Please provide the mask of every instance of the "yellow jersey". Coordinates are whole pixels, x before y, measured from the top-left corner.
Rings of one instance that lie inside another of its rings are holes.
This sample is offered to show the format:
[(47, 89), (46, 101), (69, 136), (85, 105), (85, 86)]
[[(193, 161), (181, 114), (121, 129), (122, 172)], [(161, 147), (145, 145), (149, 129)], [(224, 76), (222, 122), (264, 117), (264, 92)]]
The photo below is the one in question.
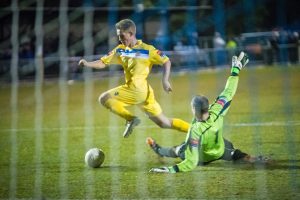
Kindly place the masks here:
[(162, 65), (170, 59), (160, 51), (153, 46), (142, 42), (142, 40), (138, 40), (136, 45), (131, 48), (121, 44), (116, 47), (110, 52), (106, 55), (100, 58), (103, 63), (107, 65), (113, 64), (122, 65), (124, 70), (126, 85), (132, 85), (137, 88), (144, 88), (147, 83), (147, 78), (151, 70), (153, 65)]

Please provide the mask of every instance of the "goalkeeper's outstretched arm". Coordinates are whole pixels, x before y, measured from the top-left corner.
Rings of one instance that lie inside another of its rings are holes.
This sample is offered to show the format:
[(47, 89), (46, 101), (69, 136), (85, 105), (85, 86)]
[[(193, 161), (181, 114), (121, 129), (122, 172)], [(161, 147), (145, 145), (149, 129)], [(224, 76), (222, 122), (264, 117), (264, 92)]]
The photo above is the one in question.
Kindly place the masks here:
[(249, 61), (248, 55), (242, 51), (239, 55), (237, 58), (237, 56), (233, 56), (232, 59), (231, 76), (238, 76), (241, 69), (245, 66), (246, 66)]
[(228, 78), (226, 83), (225, 88), (220, 95), (216, 98), (215, 102), (211, 105), (210, 110), (211, 116), (209, 117), (213, 118), (211, 119), (218, 118), (219, 115), (225, 115), (230, 107), (231, 101), (235, 94), (237, 89), (239, 77), (240, 70), (249, 62), (248, 56), (243, 52), (241, 52), (239, 56), (233, 56), (232, 59), (231, 76)]
[(230, 100), (232, 99), (236, 92), (238, 83), (238, 78), (240, 70), (249, 62), (248, 55), (243, 52), (241, 52), (239, 56), (233, 56), (232, 58), (231, 75), (228, 79), (226, 83), (224, 91), (218, 96), (220, 97), (224, 97)]

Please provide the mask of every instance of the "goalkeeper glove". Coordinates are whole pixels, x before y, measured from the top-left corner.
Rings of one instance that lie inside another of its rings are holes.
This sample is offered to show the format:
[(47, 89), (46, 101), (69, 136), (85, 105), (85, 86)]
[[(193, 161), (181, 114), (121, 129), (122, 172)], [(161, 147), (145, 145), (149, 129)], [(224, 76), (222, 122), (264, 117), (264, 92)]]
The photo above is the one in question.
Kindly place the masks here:
[(149, 173), (150, 172), (155, 173), (176, 173), (176, 171), (172, 168), (174, 167), (167, 168), (169, 167), (162, 167), (158, 168), (154, 168), (150, 169)]
[(236, 76), (240, 73), (239, 72), (249, 61), (247, 54), (243, 52), (242, 51), (238, 57), (237, 56), (233, 56), (232, 59), (231, 75)]

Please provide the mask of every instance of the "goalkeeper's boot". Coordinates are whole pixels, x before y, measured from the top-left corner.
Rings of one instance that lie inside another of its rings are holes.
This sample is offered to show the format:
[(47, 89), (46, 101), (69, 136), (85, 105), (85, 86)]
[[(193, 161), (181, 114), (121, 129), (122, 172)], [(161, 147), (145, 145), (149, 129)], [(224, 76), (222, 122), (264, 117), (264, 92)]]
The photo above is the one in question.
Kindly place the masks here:
[(147, 137), (146, 142), (149, 146), (155, 153), (161, 157), (163, 156), (159, 154), (159, 149), (161, 148), (160, 145), (157, 144), (153, 138), (149, 137)]
[(244, 157), (243, 160), (245, 162), (253, 164), (258, 164), (265, 165), (272, 164), (273, 162), (273, 160), (269, 157), (263, 156), (261, 155), (256, 157), (248, 155)]
[(133, 118), (131, 121), (127, 121), (126, 123), (126, 127), (125, 130), (123, 134), (124, 139), (125, 138), (129, 137), (129, 136), (132, 132), (134, 127), (140, 124), (141, 120), (138, 118), (137, 117)]
[(269, 157), (260, 155), (256, 157), (255, 158), (255, 162), (253, 163), (258, 164), (264, 164), (262, 165), (267, 164), (272, 164), (273, 162), (273, 160)]

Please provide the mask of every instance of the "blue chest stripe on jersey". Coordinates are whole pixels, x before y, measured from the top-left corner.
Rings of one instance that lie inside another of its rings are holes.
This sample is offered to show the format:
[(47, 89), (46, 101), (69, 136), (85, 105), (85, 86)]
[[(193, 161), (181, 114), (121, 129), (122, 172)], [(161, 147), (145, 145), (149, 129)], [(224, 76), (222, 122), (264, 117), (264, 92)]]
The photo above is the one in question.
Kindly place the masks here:
[(141, 49), (131, 49), (131, 50), (119, 48), (115, 51), (118, 53), (137, 53), (149, 55), (149, 50)]

